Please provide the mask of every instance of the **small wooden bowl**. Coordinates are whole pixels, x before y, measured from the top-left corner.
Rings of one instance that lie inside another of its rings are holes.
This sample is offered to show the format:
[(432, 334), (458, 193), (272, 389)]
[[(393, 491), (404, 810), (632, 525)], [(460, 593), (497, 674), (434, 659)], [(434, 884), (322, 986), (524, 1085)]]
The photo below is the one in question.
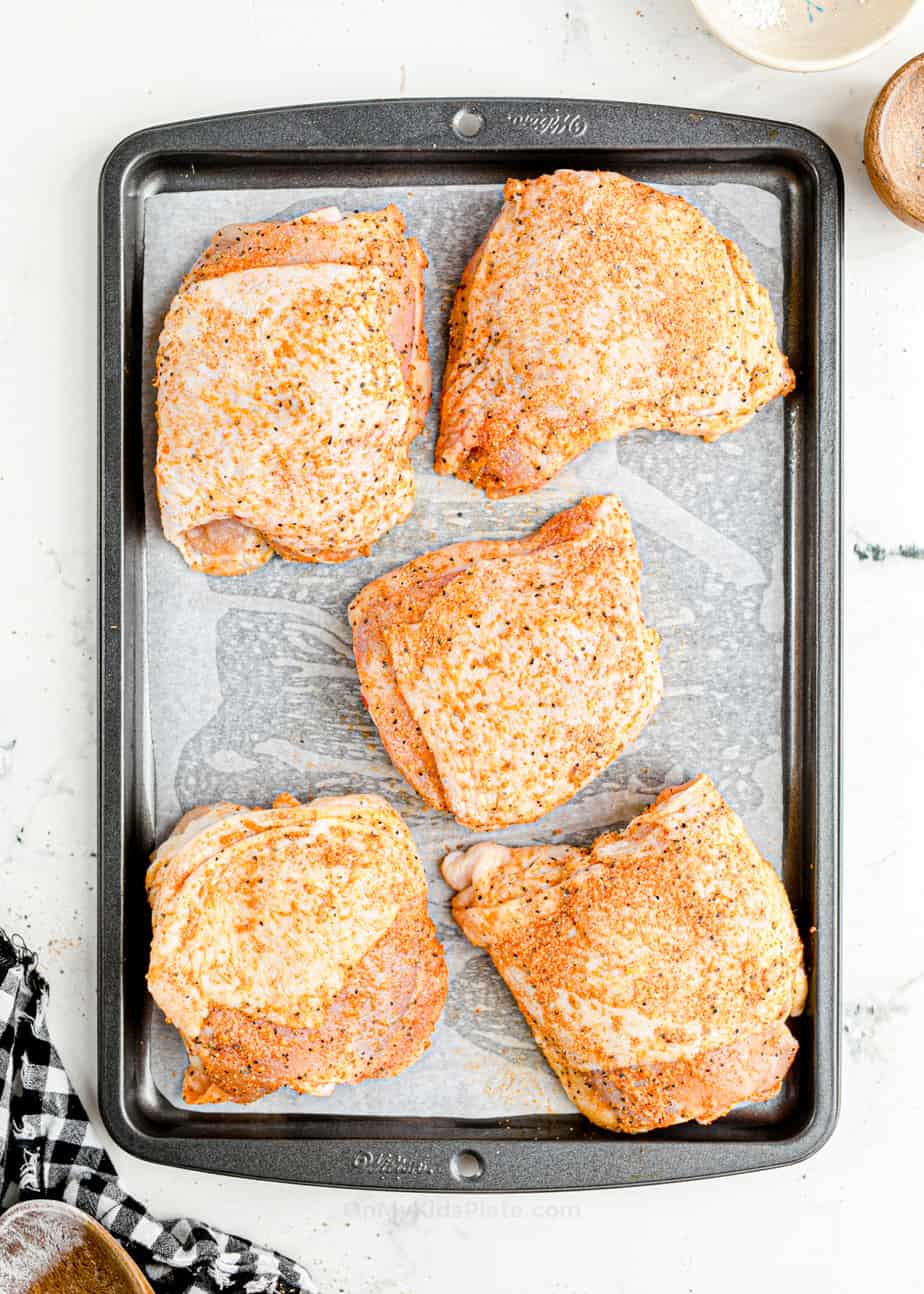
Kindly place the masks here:
[(864, 151), (869, 179), (882, 202), (905, 224), (924, 233), (924, 53), (902, 66), (887, 83), (874, 103), (866, 125)]
[(35, 1200), (14, 1205), (0, 1217), (0, 1288), (4, 1294), (84, 1294), (104, 1290), (109, 1294), (154, 1294), (141, 1271), (117, 1241), (97, 1221), (70, 1205), (54, 1200)]

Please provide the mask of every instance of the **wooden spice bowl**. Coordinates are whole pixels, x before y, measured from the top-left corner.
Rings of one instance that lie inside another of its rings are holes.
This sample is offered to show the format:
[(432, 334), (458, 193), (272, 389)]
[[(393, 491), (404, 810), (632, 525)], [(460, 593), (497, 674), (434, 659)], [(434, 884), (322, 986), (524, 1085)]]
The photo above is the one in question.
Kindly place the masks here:
[(924, 53), (909, 61), (895, 73), (882, 90), (872, 107), (865, 130), (864, 151), (869, 179), (881, 200), (905, 224), (924, 233)]
[(7, 1294), (154, 1294), (141, 1271), (117, 1241), (97, 1221), (70, 1205), (55, 1200), (35, 1200), (14, 1205), (0, 1216), (0, 1289)]

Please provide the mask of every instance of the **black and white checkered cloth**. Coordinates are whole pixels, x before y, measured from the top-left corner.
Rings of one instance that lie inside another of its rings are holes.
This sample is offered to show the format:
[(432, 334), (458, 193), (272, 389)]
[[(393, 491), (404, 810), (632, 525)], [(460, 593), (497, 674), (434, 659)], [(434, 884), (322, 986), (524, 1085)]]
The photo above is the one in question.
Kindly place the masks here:
[(160, 1223), (119, 1186), (113, 1163), (89, 1124), (85, 1110), (48, 1035), (46, 1017), (48, 986), (36, 968), (34, 955), (0, 930), (0, 1210), (27, 1198), (59, 1198), (79, 1208), (108, 1228), (137, 1262), (158, 1294), (293, 1294), (297, 1291), (318, 1294), (306, 1269), (279, 1254), (184, 1217)]

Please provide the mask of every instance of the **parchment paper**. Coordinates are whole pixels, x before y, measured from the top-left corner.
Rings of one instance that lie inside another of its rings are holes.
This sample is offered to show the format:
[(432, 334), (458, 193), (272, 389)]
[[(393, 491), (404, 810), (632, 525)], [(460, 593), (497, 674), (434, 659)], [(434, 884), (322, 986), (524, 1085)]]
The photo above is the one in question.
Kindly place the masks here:
[[(150, 810), (158, 842), (188, 807), (220, 799), (263, 806), (284, 790), (299, 797), (378, 790), (406, 817), (429, 876), (431, 910), (447, 955), (450, 985), (446, 1010), (425, 1058), (399, 1077), (340, 1088), (326, 1100), (280, 1092), (257, 1103), (256, 1110), (488, 1118), (571, 1110), (490, 960), (457, 933), (438, 866), (445, 850), (477, 839), (447, 815), (428, 810), (388, 761), (360, 699), (346, 611), (349, 601), (366, 582), (423, 552), (463, 538), (522, 536), (589, 493), (616, 492), (631, 514), (643, 561), (643, 607), (661, 636), (665, 699), (640, 741), (574, 800), (534, 824), (496, 834), (506, 842), (588, 842), (604, 829), (623, 824), (665, 787), (705, 770), (742, 815), (762, 852), (778, 864), (782, 840), (783, 405), (776, 400), (745, 429), (713, 445), (671, 434), (640, 433), (593, 448), (545, 488), (526, 497), (491, 503), (476, 489), (431, 470), (448, 312), (460, 273), (502, 202), (496, 185), (415, 189), (287, 190), (161, 194), (147, 199), (145, 211), (143, 429), (146, 472), (146, 672)], [(155, 436), (153, 377), (158, 331), (182, 276), (221, 224), (299, 214), (321, 205), (369, 209), (396, 202), (429, 256), (426, 321), (434, 372), (434, 410), (413, 451), (418, 494), (413, 517), (376, 544), (371, 557), (333, 566), (292, 564), (276, 559), (252, 575), (224, 579), (193, 574), (161, 533), (152, 476)], [(779, 200), (754, 186), (676, 187), (746, 252), (781, 319), (782, 277)], [(179, 1037), (154, 1008), (149, 1038), (152, 1073), (161, 1092), (178, 1106), (185, 1054)], [(139, 885), (147, 859), (137, 859)]]

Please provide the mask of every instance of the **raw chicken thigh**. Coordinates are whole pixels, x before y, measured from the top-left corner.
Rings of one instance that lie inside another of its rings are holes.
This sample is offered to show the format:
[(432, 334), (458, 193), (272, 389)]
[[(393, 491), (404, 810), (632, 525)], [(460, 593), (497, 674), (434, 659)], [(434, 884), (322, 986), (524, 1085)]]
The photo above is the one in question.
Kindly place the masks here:
[(662, 696), (658, 634), (645, 623), (640, 604), (640, 562), (628, 515), (615, 497), (593, 497), (551, 519), (535, 533), (521, 540), (465, 542), (432, 552), (370, 583), (350, 606), (355, 656), (365, 701), (392, 760), (427, 803), (450, 811), (463, 824), (479, 831), (533, 820), (571, 798), (640, 735)]
[(701, 775), (685, 785), (667, 790), (623, 831), (602, 835), (589, 850), (560, 845), (517, 849), (486, 842), (447, 857), (442, 868), (447, 882), (459, 892), (453, 900), (453, 916), (472, 944), (486, 948), (521, 1009), (539, 1045), (572, 1101), (593, 1123), (617, 1131), (638, 1133), (692, 1119), (708, 1124), (742, 1101), (765, 1101), (777, 1093), (798, 1049), (785, 1020), (800, 1013), (807, 995), (802, 946), (785, 890), (772, 867), (761, 857), (744, 826), (708, 777)]
[(414, 240), (405, 238), (403, 218), (394, 206), (382, 211), (345, 216), (329, 208), (289, 222), (234, 226), (221, 230), (184, 280), (164, 323), (157, 360), (157, 484), (164, 531), (194, 569), (219, 576), (243, 573), (263, 565), (275, 552), (293, 561), (336, 562), (367, 553), (372, 543), (411, 512), (415, 489), (408, 448), (422, 426), (430, 401), (430, 371), (422, 320), (424, 255)]
[(742, 427), (763, 404), (793, 389), (794, 376), (778, 346), (770, 301), (740, 249), (721, 237), (704, 215), (684, 200), (614, 173), (562, 171), (530, 181), (508, 180), (503, 209), (464, 272), (453, 307), (435, 468), (478, 485), (494, 498), (536, 489), (592, 444), (637, 429), (668, 430), (713, 439)]
[(154, 855), (146, 877), (154, 928), (148, 982), (153, 998), (182, 1035), (190, 1057), (182, 1094), (188, 1103), (249, 1102), (285, 1084), (299, 1092), (326, 1095), (335, 1085), (398, 1074), (425, 1051), (445, 1001), (447, 980), (442, 950), (428, 914), (426, 881), (414, 843), (401, 817), (375, 794), (319, 798), (305, 805), (284, 794), (266, 811), (223, 802), (189, 812)]

